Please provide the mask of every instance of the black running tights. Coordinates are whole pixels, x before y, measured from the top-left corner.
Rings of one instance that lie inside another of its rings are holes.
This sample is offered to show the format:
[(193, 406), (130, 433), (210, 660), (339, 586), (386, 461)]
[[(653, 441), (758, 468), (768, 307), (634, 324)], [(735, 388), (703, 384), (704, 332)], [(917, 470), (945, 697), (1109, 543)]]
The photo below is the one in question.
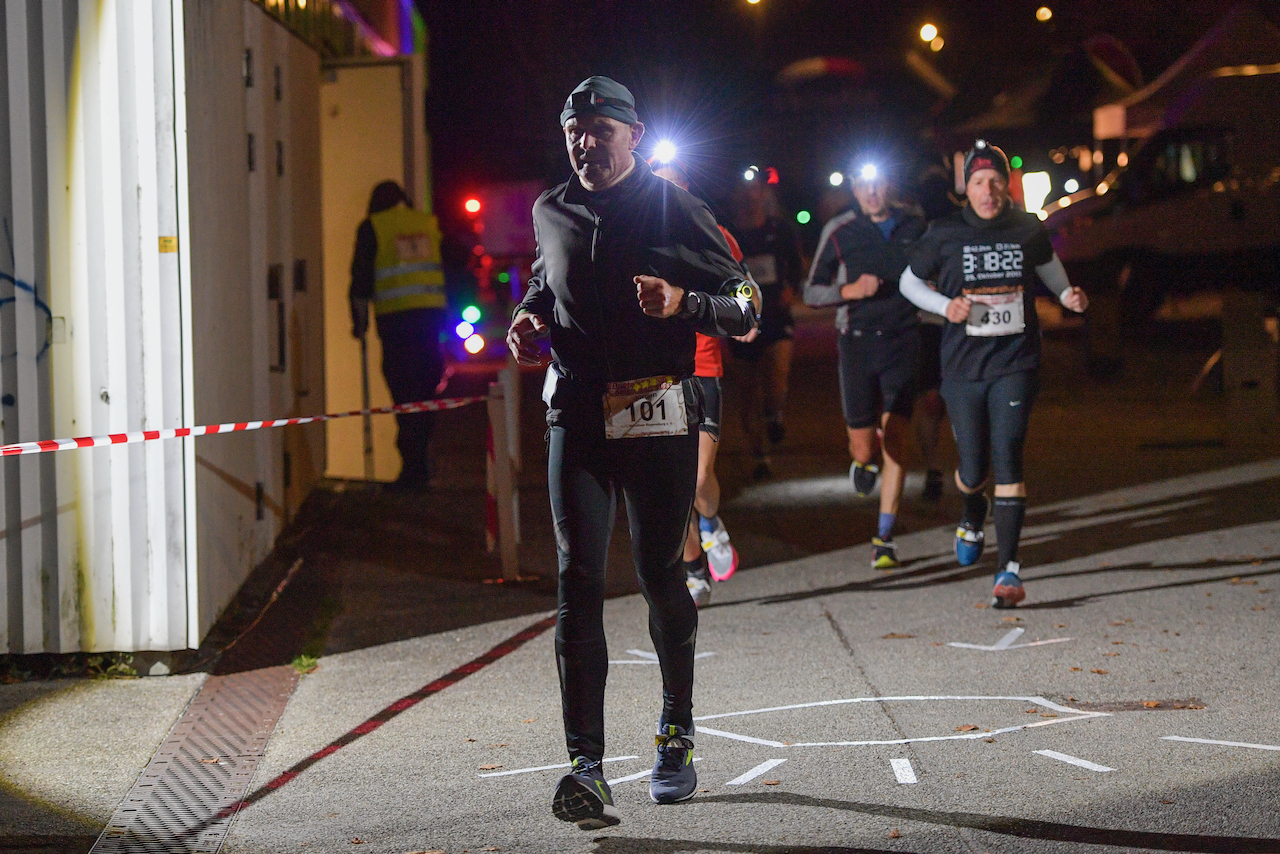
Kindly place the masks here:
[(687, 589), (681, 559), (696, 486), (698, 435), (605, 440), (602, 435), (565, 427), (552, 427), (549, 442), (549, 487), (559, 562), (559, 602), (556, 647), (566, 738), (570, 759), (602, 760), (604, 751), (604, 699), (608, 661), (603, 619), (606, 565), (619, 489), (625, 499), (635, 565), (642, 592), (649, 604), (649, 630), (659, 661), (663, 682), (662, 722), (689, 728), (692, 724), (692, 693), (697, 610)]

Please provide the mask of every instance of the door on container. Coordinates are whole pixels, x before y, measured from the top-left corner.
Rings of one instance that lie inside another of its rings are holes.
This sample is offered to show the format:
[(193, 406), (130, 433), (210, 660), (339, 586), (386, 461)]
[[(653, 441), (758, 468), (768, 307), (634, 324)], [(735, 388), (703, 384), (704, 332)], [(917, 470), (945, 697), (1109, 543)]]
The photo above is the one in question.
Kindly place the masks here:
[[(348, 292), (356, 229), (366, 216), (371, 189), (384, 180), (398, 180), (419, 209), (430, 210), (426, 164), (423, 67), (420, 55), (382, 60), (366, 60), (325, 66), (321, 92), (322, 192), (323, 196), (326, 408), (329, 412), (359, 409), (362, 399), (361, 355), (359, 341), (352, 337)], [(358, 417), (327, 422), (327, 476), (358, 480), (365, 477), (362, 422)], [(395, 446), (396, 428), (394, 417), (385, 415), (373, 417), (374, 478), (381, 481), (393, 480), (399, 473), (401, 462)], [(382, 351), (372, 319), (367, 337), (371, 405), (390, 406), (392, 398), (381, 373)]]

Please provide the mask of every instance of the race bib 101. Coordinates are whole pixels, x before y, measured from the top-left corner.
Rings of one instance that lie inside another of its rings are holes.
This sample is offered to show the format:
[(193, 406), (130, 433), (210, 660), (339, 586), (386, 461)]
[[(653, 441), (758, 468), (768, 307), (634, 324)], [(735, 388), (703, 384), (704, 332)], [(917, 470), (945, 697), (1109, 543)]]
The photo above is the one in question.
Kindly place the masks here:
[(604, 398), (605, 432), (608, 439), (687, 435), (689, 428), (683, 386), (675, 377), (663, 376), (608, 384)]
[(966, 293), (965, 297), (972, 303), (966, 325), (966, 334), (970, 336), (985, 337), (999, 337), (1020, 334), (1025, 331), (1025, 307), (1022, 288), (1002, 293)]

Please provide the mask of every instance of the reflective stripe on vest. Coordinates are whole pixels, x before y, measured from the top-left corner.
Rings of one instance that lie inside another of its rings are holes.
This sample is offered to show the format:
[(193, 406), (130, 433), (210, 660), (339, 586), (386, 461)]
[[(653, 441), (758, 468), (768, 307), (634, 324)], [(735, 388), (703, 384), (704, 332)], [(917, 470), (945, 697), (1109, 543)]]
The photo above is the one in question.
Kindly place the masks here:
[(445, 308), (446, 300), (440, 254), (440, 234), (435, 217), (402, 205), (369, 216), (377, 242), (373, 304), (378, 315), (420, 308)]

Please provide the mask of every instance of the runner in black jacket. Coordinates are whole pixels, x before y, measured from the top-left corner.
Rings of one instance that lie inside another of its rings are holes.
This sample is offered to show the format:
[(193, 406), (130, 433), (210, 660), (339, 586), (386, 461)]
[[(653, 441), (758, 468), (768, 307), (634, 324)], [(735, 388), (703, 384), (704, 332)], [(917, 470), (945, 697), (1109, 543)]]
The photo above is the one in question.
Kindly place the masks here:
[(578, 85), (560, 116), (575, 177), (542, 195), (532, 210), (539, 250), (529, 290), (515, 312), (507, 341), (523, 365), (540, 360), (536, 336), (549, 329), (553, 357), (544, 391), (549, 426), (549, 484), (559, 560), (559, 608), (556, 645), (567, 744), (573, 767), (556, 788), (553, 813), (588, 830), (620, 821), (600, 765), (604, 752), (603, 704), (608, 661), (602, 616), (606, 561), (618, 489), (626, 500), (636, 571), (650, 608), (650, 630), (663, 678), (663, 703), (658, 732), (658, 759), (650, 783), (650, 795), (659, 804), (685, 800), (694, 795), (692, 692), (697, 610), (687, 590), (681, 557), (695, 492), (702, 387), (694, 378), (695, 332), (722, 336), (746, 334), (756, 323), (750, 285), (705, 204), (657, 175), (633, 151), (643, 134), (630, 91), (609, 78), (593, 77)]
[[(874, 463), (879, 449), (884, 462), (877, 536), (873, 540), (872, 566), (883, 570), (900, 566), (892, 534), (905, 475), (901, 462), (915, 395), (914, 383), (920, 343), (916, 308), (898, 292), (898, 279), (907, 265), (907, 245), (924, 234), (924, 218), (890, 202), (888, 182), (873, 164), (865, 164), (854, 179), (855, 205), (826, 223), (804, 290), (805, 303), (814, 307), (839, 306), (837, 317), (841, 402), (848, 433), (853, 489), (860, 495), (870, 494), (881, 468)], [(882, 439), (877, 443), (877, 427), (882, 429)]]
[[(1089, 303), (1082, 289), (1072, 287), (1039, 219), (1011, 207), (1008, 194), (1009, 164), (1002, 150), (979, 139), (964, 160), (968, 207), (933, 223), (924, 237), (912, 249), (910, 266), (901, 274), (900, 291), (917, 305), (947, 318), (942, 344), (942, 391), (951, 420), (960, 461), (955, 480), (964, 497), (964, 515), (956, 533), (956, 554), (962, 566), (976, 562), (982, 554), (987, 503), (983, 490), (990, 465), (995, 471), (995, 520), (999, 552), (993, 597), (995, 607), (1014, 607), (1025, 595), (1016, 558), (1026, 502), (1022, 457), (1031, 407), (1039, 388), (1040, 334), (1034, 299), (1035, 277), (1039, 278), (1072, 311), (1083, 312)], [(924, 279), (936, 280), (937, 291), (929, 289)]]

